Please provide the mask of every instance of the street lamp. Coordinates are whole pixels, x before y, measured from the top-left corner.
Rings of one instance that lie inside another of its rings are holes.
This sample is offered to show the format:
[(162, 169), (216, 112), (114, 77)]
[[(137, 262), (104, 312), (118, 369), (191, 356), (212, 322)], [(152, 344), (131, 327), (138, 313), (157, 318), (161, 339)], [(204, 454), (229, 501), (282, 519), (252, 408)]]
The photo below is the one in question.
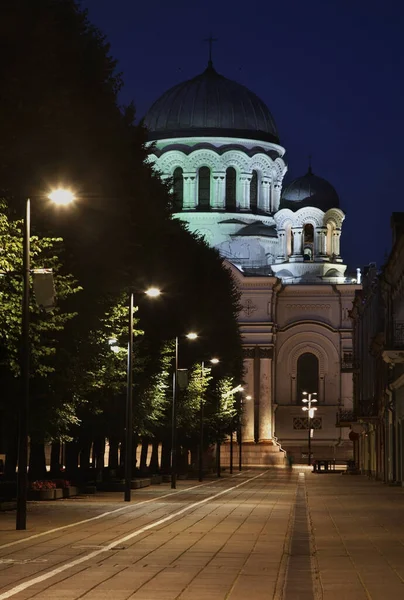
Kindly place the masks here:
[[(243, 402), (243, 398), (241, 395), (240, 400), (240, 412), (239, 433), (239, 471), (243, 470), (242, 469), (242, 424)], [(250, 395), (246, 395), (246, 400), (252, 400), (252, 396)], [(240, 391), (244, 391), (244, 388), (240, 386)]]
[[(16, 530), (26, 530), (27, 487), (28, 451), (28, 435), (29, 401), (30, 388), (29, 383), (30, 374), (29, 317), (31, 260), (30, 251), (31, 225), (31, 201), (27, 197), (25, 205), (25, 212), (23, 224), (23, 290), (22, 313), (21, 346), (21, 378), (22, 386), (18, 420), (18, 457), (17, 490)], [(60, 188), (49, 193), (48, 198), (54, 203), (65, 206), (71, 203), (76, 198), (71, 191)]]
[(311, 432), (312, 430), (311, 425), (312, 419), (317, 409), (316, 407), (312, 407), (312, 404), (317, 402), (317, 397), (316, 399), (317, 394), (316, 392), (310, 393), (304, 391), (302, 394), (303, 395), (302, 402), (308, 405), (307, 406), (303, 406), (302, 410), (308, 412), (308, 465), (311, 466)]
[[(176, 489), (177, 465), (177, 450), (176, 446), (177, 438), (176, 432), (177, 424), (177, 410), (176, 403), (177, 405), (178, 385), (178, 335), (175, 338), (175, 366), (173, 376), (173, 384), (172, 407), (172, 433), (171, 456), (171, 489)], [(198, 338), (198, 334), (190, 331), (185, 337), (192, 341)]]
[[(133, 321), (134, 305), (134, 293), (132, 289), (129, 295), (129, 312), (128, 335), (127, 373), (126, 407), (125, 416), (125, 474), (124, 501), (131, 502), (131, 487), (133, 463), (133, 372), (133, 343), (134, 325)], [(160, 296), (161, 292), (157, 287), (150, 287), (144, 292), (147, 297), (154, 298)]]
[[(203, 360), (201, 363), (201, 380), (202, 388), (200, 400), (200, 430), (199, 465), (199, 481), (202, 482), (203, 480), (203, 453), (204, 431), (204, 416), (203, 412), (204, 406), (203, 390), (205, 370), (205, 363)], [(210, 364), (215, 365), (220, 362), (218, 358), (214, 357), (210, 359)]]

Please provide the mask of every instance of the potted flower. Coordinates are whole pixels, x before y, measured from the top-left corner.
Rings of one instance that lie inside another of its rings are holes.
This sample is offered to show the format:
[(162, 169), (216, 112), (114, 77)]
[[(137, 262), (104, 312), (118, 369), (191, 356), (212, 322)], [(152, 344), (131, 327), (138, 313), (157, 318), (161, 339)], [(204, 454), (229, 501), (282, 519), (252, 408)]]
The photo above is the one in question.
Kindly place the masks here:
[(55, 482), (47, 480), (37, 480), (32, 482), (30, 487), (29, 494), (30, 499), (35, 500), (55, 500), (55, 494), (56, 486)]

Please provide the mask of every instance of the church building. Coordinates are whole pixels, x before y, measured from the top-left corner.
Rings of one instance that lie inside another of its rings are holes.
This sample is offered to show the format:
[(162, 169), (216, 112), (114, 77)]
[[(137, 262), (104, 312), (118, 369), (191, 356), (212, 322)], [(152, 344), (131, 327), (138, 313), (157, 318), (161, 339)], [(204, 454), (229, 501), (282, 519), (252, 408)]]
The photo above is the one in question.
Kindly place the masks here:
[[(340, 246), (342, 227), (345, 215), (339, 206), (339, 198), (333, 186), (308, 168), (308, 172), (285, 187), (283, 182), (287, 166), (274, 119), (265, 103), (247, 88), (219, 74), (210, 60), (206, 70), (192, 79), (174, 86), (157, 99), (144, 119), (154, 146), (150, 159), (163, 178), (172, 178), (177, 218), (185, 222), (190, 231), (197, 232), (221, 253), (242, 295), (239, 319), (244, 348), (245, 374), (243, 445), (245, 462), (251, 464), (274, 464), (282, 462), (285, 449), (299, 462), (307, 460), (309, 430), (313, 458), (344, 459), (352, 457), (352, 445), (345, 430), (339, 426), (337, 413), (352, 409), (352, 331), (349, 313), (358, 282), (346, 276)], [(310, 421), (304, 408), (304, 392), (317, 395), (316, 410)]]

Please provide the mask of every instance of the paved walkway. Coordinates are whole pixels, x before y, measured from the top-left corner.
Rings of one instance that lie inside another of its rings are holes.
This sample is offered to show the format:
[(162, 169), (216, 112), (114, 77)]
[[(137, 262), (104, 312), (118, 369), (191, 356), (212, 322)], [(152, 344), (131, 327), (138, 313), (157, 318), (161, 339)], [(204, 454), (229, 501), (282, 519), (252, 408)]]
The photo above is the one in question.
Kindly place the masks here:
[(404, 490), (369, 481), (364, 477), (334, 474), (313, 474), (305, 468), (294, 467), (293, 471), (284, 469), (252, 470), (202, 483), (181, 481), (176, 492), (163, 485), (134, 491), (132, 503), (122, 503), (121, 494), (114, 493), (46, 503), (29, 503), (28, 531), (15, 532), (15, 513), (0, 513), (0, 599), (121, 600), (320, 600), (392, 600), (404, 598)]

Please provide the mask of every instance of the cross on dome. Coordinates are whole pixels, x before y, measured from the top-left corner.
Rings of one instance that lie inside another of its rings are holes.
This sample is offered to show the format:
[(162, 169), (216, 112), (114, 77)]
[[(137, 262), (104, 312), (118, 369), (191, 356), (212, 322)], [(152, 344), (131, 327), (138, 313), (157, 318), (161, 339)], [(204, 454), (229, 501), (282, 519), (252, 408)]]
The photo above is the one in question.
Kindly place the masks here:
[(209, 44), (209, 56), (208, 67), (213, 67), (212, 56), (212, 43), (218, 41), (218, 39), (213, 37), (211, 33), (210, 36), (203, 41), (206, 42)]

